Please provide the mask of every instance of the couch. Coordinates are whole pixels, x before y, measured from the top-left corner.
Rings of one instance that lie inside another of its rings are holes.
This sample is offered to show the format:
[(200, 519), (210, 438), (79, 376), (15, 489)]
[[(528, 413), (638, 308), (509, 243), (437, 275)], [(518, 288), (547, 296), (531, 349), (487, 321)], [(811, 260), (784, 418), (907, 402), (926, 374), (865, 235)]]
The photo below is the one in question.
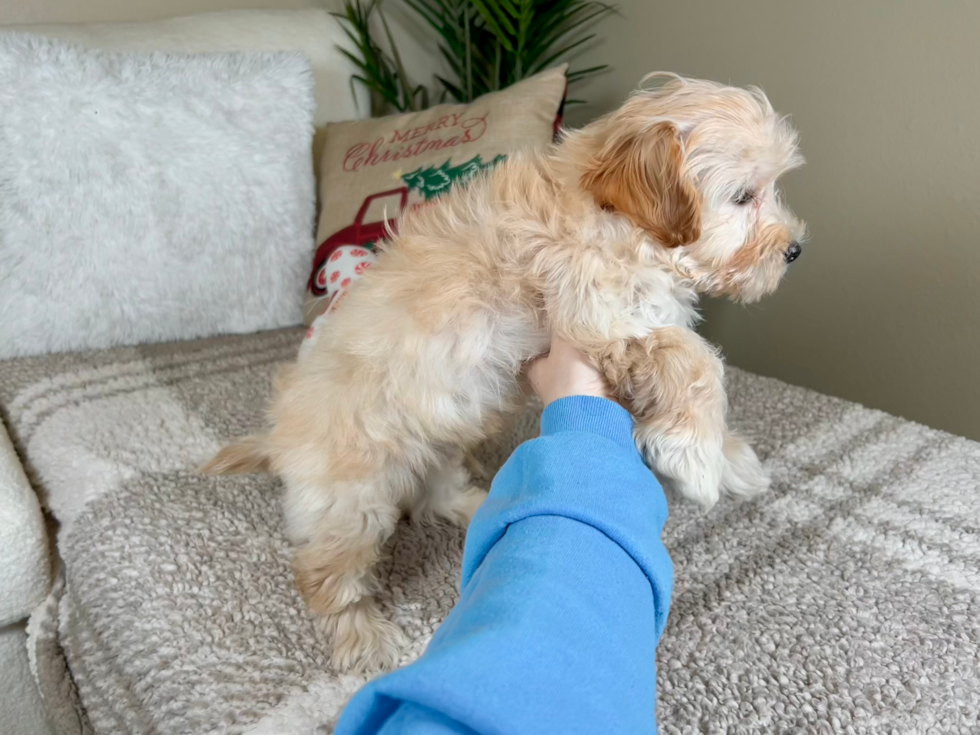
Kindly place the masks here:
[[(275, 366), (294, 357), (304, 331), (287, 330), (14, 359), (0, 363), (0, 591), (0, 733), (326, 733), (362, 679), (330, 671), (327, 641), (315, 627), (292, 584), (275, 480), (266, 476), (204, 477), (193, 470), (226, 439), (258, 429)], [(673, 498), (665, 540), (676, 564), (676, 585), (670, 620), (658, 653), (661, 733), (848, 732), (973, 733), (980, 718), (980, 445), (870, 409), (731, 368), (727, 377), (733, 422), (751, 436), (774, 480), (771, 494), (748, 503), (723, 502), (708, 515)], [(454, 527), (405, 523), (389, 543), (381, 604), (412, 641), (403, 661), (417, 657), (456, 599), (463, 537)], [(317, 82), (347, 91), (348, 67), (329, 52), (337, 37), (327, 17), (310, 13), (237, 17), (242, 37), (221, 40), (222, 48), (305, 40), (319, 69)], [(50, 29), (78, 41), (145, 46), (149, 36), (209, 44), (199, 18), (151, 28)], [(537, 409), (532, 405), (478, 457), (492, 473), (518, 443), (536, 434)], [(359, 114), (328, 96), (317, 122)], [(264, 31), (280, 40), (258, 42)]]

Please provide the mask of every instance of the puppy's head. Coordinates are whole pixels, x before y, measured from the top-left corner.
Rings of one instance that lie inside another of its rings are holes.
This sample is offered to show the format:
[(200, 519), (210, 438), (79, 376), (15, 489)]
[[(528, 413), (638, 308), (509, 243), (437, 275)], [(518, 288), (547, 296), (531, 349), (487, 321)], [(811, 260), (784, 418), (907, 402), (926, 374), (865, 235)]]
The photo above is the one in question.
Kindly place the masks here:
[(646, 79), (664, 79), (658, 88), (636, 92), (621, 108), (581, 130), (580, 144), (584, 142), (581, 183), (598, 205), (628, 218), (662, 248), (676, 249), (678, 263), (683, 263), (703, 292), (752, 302), (775, 290), (788, 265), (800, 255), (805, 226), (783, 205), (776, 183), (782, 174), (804, 163), (797, 147), (797, 135), (785, 118), (776, 114), (763, 93), (757, 89), (746, 90), (671, 75), (655, 74)]

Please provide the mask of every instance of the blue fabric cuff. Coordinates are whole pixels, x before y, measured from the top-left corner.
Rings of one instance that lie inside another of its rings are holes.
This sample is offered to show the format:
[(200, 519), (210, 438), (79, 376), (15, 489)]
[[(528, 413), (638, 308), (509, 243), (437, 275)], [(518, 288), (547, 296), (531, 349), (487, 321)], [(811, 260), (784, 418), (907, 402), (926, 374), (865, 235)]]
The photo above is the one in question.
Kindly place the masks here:
[(633, 418), (626, 410), (612, 400), (591, 396), (571, 396), (554, 401), (544, 411), (541, 418), (541, 436), (572, 432), (588, 433), (604, 437), (624, 447), (634, 447), (633, 432)]

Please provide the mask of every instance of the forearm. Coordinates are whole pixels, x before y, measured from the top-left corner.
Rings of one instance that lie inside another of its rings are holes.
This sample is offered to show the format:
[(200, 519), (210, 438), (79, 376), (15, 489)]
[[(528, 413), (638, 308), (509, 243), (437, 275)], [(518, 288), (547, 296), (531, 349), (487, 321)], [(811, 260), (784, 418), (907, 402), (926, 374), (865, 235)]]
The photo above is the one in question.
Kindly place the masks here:
[(655, 649), (669, 606), (671, 565), (659, 538), (667, 512), (661, 490), (632, 445), (631, 423), (621, 408), (601, 399), (574, 398), (554, 403), (543, 416), (542, 437), (520, 447), (497, 476), (489, 498), (474, 520), (467, 539), (461, 599), (418, 662), (370, 685), (353, 700), (337, 733), (476, 732), (480, 733), (601, 732), (650, 732), (654, 731)]

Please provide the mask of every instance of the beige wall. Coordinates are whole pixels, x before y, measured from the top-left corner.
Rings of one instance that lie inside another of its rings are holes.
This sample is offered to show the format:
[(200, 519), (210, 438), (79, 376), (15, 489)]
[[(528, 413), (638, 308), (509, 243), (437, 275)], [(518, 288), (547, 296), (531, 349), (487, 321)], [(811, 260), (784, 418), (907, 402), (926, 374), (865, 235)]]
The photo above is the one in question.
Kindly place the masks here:
[(597, 103), (592, 112), (616, 105), (646, 71), (663, 68), (687, 74), (763, 86), (778, 110), (793, 114), (809, 164), (786, 179), (788, 202), (810, 223), (811, 239), (778, 294), (753, 307), (709, 304), (704, 333), (722, 346), (731, 364), (854, 400), (980, 440), (980, 25), (980, 3), (975, 0), (814, 0), (618, 0), (623, 16), (604, 25), (605, 42), (586, 59), (614, 64), (615, 72), (578, 91)]
[[(778, 295), (749, 308), (709, 303), (704, 333), (721, 344), (732, 364), (852, 399), (980, 440), (980, 382), (973, 378), (980, 361), (980, 6), (976, 0), (822, 0), (818, 2), (775, 0), (618, 0), (623, 15), (603, 24), (604, 41), (581, 62), (610, 62), (616, 70), (573, 92), (593, 102), (569, 112), (573, 124), (618, 104), (644, 73), (658, 68), (764, 87), (778, 109), (793, 114), (809, 164), (786, 180), (788, 199), (810, 225), (812, 239)], [(226, 8), (315, 6), (319, 0), (0, 0), (0, 23), (135, 20)], [(417, 42), (404, 52), (411, 57), (426, 44)]]

